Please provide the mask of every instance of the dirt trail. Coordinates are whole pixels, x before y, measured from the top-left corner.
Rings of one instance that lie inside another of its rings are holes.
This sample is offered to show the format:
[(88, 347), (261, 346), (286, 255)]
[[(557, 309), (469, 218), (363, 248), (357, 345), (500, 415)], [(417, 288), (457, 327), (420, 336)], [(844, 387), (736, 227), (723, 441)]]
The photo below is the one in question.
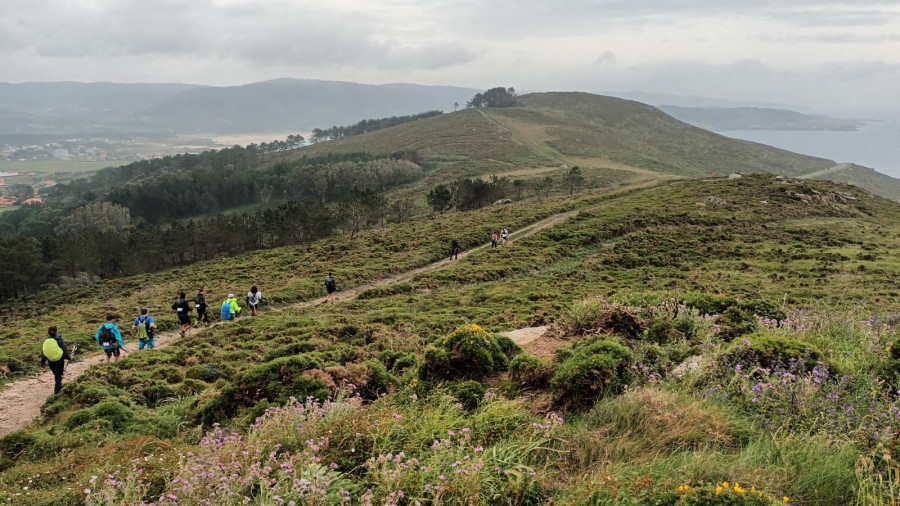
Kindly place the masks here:
[(837, 165), (830, 168), (806, 174), (798, 176), (798, 178), (803, 179), (810, 179), (815, 178), (836, 172), (838, 172), (851, 166), (851, 164), (847, 163), (842, 163)]
[[(41, 408), (53, 390), (54, 379), (52, 373), (47, 370), (38, 376), (9, 383), (0, 393), (0, 436), (27, 427), (40, 413)], [(489, 243), (459, 253), (458, 260), (443, 260), (387, 278), (338, 292), (335, 301), (350, 301), (355, 299), (361, 292), (378, 287), (386, 286), (406, 281), (417, 275), (439, 270), (474, 253), (489, 247)], [(578, 211), (572, 211), (551, 216), (511, 233), (509, 239), (510, 243), (533, 235), (545, 229), (563, 222), (577, 215)], [(77, 354), (78, 361), (69, 364), (64, 375), (64, 382), (71, 381), (86, 371), (92, 366), (105, 362), (105, 355), (101, 353), (85, 356)], [(165, 348), (179, 339), (179, 332), (158, 334), (156, 341), (156, 348)], [(274, 309), (277, 312), (287, 308), (304, 308), (323, 303), (325, 297)], [(119, 321), (124, 338), (130, 335), (130, 321)], [(191, 335), (207, 328), (216, 326), (227, 322), (218, 322), (211, 325), (191, 330)], [(127, 347), (133, 354), (136, 350), (136, 342), (131, 342)], [(127, 357), (129, 353), (123, 353), (123, 357)]]

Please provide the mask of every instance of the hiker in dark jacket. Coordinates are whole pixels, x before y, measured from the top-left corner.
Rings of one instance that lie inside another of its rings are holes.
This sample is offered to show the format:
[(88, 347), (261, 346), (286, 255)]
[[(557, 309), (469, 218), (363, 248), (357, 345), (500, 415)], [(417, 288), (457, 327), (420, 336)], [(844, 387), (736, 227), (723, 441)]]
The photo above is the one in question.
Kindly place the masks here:
[(455, 256), (457, 260), (458, 258), (459, 248), (459, 244), (457, 239), (453, 239), (450, 244), (450, 257), (451, 261)]
[(325, 279), (325, 286), (327, 293), (324, 303), (329, 303), (334, 304), (336, 288), (336, 283), (331, 272), (330, 271), (328, 275)]
[(208, 305), (205, 298), (204, 289), (200, 288), (196, 297), (194, 301), (196, 310), (198, 314), (197, 319), (198, 325), (200, 322), (209, 323), (209, 317), (207, 313), (207, 309)]
[(45, 339), (42, 346), (41, 365), (42, 369), (48, 362), (50, 369), (53, 373), (55, 382), (54, 385), (54, 394), (59, 393), (62, 387), (62, 378), (65, 368), (64, 360), (71, 360), (71, 355), (61, 335), (57, 331), (57, 326), (50, 326), (48, 329), (48, 335)]
[(191, 304), (185, 299), (186, 295), (184, 292), (181, 292), (178, 299), (172, 304), (172, 310), (176, 312), (178, 319), (182, 326), (180, 334), (180, 337), (184, 338), (191, 325), (190, 313), (193, 309)]

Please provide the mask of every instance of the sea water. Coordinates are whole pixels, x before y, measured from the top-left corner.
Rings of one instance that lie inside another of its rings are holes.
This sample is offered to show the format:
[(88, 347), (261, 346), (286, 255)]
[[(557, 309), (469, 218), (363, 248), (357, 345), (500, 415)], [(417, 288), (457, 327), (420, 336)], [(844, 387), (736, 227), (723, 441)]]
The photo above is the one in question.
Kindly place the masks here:
[(764, 130), (730, 131), (720, 133), (727, 136), (761, 143), (799, 153), (834, 160), (839, 163), (854, 163), (868, 167), (896, 178), (900, 178), (900, 119), (867, 121), (865, 125), (856, 131), (776, 131)]

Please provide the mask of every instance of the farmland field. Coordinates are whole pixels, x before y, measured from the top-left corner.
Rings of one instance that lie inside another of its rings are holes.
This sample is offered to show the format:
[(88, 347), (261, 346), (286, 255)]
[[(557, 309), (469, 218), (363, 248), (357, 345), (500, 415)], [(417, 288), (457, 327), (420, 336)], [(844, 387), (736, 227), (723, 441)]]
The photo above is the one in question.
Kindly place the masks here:
[(68, 173), (91, 172), (107, 167), (114, 167), (128, 163), (123, 161), (106, 161), (84, 162), (69, 160), (33, 160), (31, 161), (21, 161), (7, 162), (0, 164), (0, 171), (7, 172), (15, 172), (26, 173), (31, 172), (50, 173)]

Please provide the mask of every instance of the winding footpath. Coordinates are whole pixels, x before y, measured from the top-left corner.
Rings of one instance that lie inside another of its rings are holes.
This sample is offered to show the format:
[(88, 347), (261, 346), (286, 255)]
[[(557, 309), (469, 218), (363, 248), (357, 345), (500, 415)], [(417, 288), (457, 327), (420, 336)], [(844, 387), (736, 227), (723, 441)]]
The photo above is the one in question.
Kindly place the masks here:
[[(54, 381), (52, 373), (48, 370), (36, 376), (8, 384), (0, 393), (0, 436), (25, 428), (40, 415), (40, 409), (52, 393)], [(335, 298), (336, 302), (345, 302), (354, 300), (364, 291), (407, 281), (420, 274), (438, 271), (450, 265), (452, 261), (445, 259), (434, 263), (393, 276), (338, 292)], [(577, 215), (577, 210), (554, 215), (520, 229), (510, 235), (509, 243), (534, 235), (543, 230), (568, 220)], [(104, 363), (107, 359), (103, 353), (84, 356), (76, 353), (77, 361), (69, 363), (64, 376), (64, 381), (68, 382), (79, 376), (95, 365)], [(179, 332), (158, 334), (156, 341), (156, 349), (164, 348), (179, 340)], [(280, 311), (286, 308), (304, 308), (324, 303), (324, 297), (274, 309), (273, 311)], [(488, 243), (459, 253), (457, 262), (474, 253), (490, 247)], [(194, 328), (190, 331), (191, 335), (226, 322), (217, 322), (205, 327)], [(126, 347), (131, 351), (123, 353), (123, 359), (137, 350), (135, 342)]]
[[(40, 414), (40, 409), (52, 394), (54, 381), (52, 373), (48, 370), (36, 376), (9, 383), (0, 393), (0, 436), (28, 427)], [(446, 259), (390, 277), (371, 282), (338, 292), (334, 301), (347, 302), (356, 299), (360, 293), (374, 288), (387, 286), (407, 281), (420, 274), (438, 271), (477, 252), (487, 249), (491, 244), (487, 243), (460, 253), (457, 260), (450, 261)], [(576, 216), (580, 211), (571, 211), (553, 215), (511, 233), (509, 239), (510, 243), (529, 237), (541, 231), (562, 223)], [(77, 354), (78, 361), (69, 363), (64, 376), (64, 382), (69, 382), (84, 373), (92, 366), (104, 363), (106, 359), (104, 354), (98, 353), (85, 356)], [(156, 341), (156, 349), (165, 348), (179, 340), (179, 332), (158, 334)], [(312, 300), (276, 308), (272, 312), (282, 311), (288, 308), (305, 308), (324, 303), (323, 297)], [(614, 194), (628, 193), (632, 190), (646, 189), (655, 186), (655, 182), (647, 182), (613, 190)], [(189, 336), (205, 330), (227, 322), (218, 322), (207, 326), (191, 329)], [(613, 203), (619, 199), (611, 199), (585, 210), (591, 210)], [(125, 353), (123, 359), (136, 350), (136, 343), (130, 343), (129, 352)]]

